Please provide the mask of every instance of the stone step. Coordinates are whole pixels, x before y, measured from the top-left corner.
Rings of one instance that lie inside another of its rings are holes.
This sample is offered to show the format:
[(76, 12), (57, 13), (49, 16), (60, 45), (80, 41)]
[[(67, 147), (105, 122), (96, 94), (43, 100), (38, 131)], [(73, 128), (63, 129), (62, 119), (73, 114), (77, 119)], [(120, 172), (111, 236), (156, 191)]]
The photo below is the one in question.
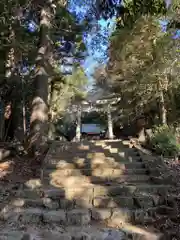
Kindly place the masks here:
[[(139, 237), (138, 239), (143, 237), (142, 235), (150, 236), (149, 240), (150, 239), (159, 239), (158, 237), (159, 233), (155, 232), (154, 233), (146, 231), (142, 234), (141, 230), (140, 233), (136, 233), (135, 230), (131, 231), (127, 228), (127, 230), (125, 226), (120, 228), (121, 229), (115, 229), (112, 227), (108, 227), (105, 225), (103, 226), (101, 225), (99, 226), (96, 224), (89, 226), (70, 226), (65, 228), (67, 229), (62, 229), (58, 231), (59, 227), (57, 226), (56, 225), (56, 229), (51, 230), (47, 230), (39, 228), (35, 228), (28, 231), (16, 230), (6, 230), (0, 231), (0, 240), (7, 240), (24, 239), (28, 240), (29, 239), (58, 240), (77, 240), (81, 239), (88, 240), (97, 240), (112, 239), (117, 240), (124, 239), (128, 240), (129, 239), (134, 239), (133, 236)], [(137, 227), (138, 231), (140, 228)], [(156, 238), (154, 237), (157, 236)]]
[[(79, 154), (88, 154), (86, 153), (94, 151), (96, 150), (97, 152), (97, 148), (92, 148), (91, 146), (68, 146), (68, 144), (65, 148), (57, 147), (51, 147), (50, 152), (49, 150), (48, 154), (57, 155), (59, 155), (74, 153), (78, 155)], [(102, 153), (103, 151), (103, 149), (102, 148), (98, 148)]]
[[(88, 197), (83, 196), (72, 200), (67, 199), (64, 197), (62, 197), (58, 199), (53, 199), (45, 197), (43, 198), (35, 199), (37, 200), (26, 198), (21, 198), (14, 200), (11, 204), (12, 206), (19, 207), (25, 207), (23, 208), (31, 207), (36, 208), (34, 207), (43, 208), (49, 210), (70, 209), (81, 208), (85, 209), (94, 207), (97, 208), (107, 208), (105, 207), (111, 208), (124, 207), (122, 208), (134, 209), (136, 204), (134, 199), (129, 197), (113, 197), (115, 198), (109, 197), (100, 197), (96, 198)], [(153, 201), (151, 201), (151, 206), (149, 207), (153, 207)], [(142, 201), (142, 198), (139, 198), (139, 201)], [(146, 198), (143, 199), (146, 200)]]
[(78, 176), (83, 174), (83, 175), (87, 176), (91, 176), (96, 175), (94, 176), (99, 176), (98, 173), (102, 174), (100, 176), (106, 175), (110, 175), (114, 178), (116, 178), (122, 175), (122, 174), (127, 175), (147, 175), (148, 173), (148, 171), (144, 168), (131, 169), (127, 169), (123, 170), (124, 169), (108, 168), (104, 168), (88, 169), (82, 168), (80, 169), (45, 169), (41, 172), (43, 172), (43, 176), (50, 176), (48, 175), (52, 173), (56, 174), (56, 173), (61, 176)]
[(110, 148), (127, 149), (135, 149), (130, 147), (129, 142), (129, 141), (124, 144), (122, 141), (106, 142), (102, 142), (104, 141), (98, 142), (99, 141), (93, 142), (88, 141), (86, 142), (82, 142), (78, 143), (74, 142), (56, 143), (54, 143), (51, 145), (52, 149), (58, 149), (60, 151), (66, 151), (70, 149), (74, 149), (82, 151), (82, 150), (87, 151), (89, 151), (91, 149), (95, 149)]
[(108, 150), (112, 153), (116, 153), (121, 152), (121, 151), (127, 153), (125, 154), (129, 154), (138, 155), (139, 154), (138, 150), (134, 148), (130, 148), (126, 146), (121, 145), (117, 146), (118, 145), (112, 145), (106, 144), (106, 146), (102, 146), (104, 147), (98, 149), (101, 149)]
[(97, 224), (94, 226), (83, 227), (75, 226), (70, 226), (66, 228), (67, 233), (68, 232), (73, 232), (73, 236), (79, 236), (79, 233), (88, 233), (88, 236), (91, 236), (89, 237), (81, 237), (82, 235), (77, 239), (78, 238), (72, 238), (75, 240), (83, 239), (88, 240), (102, 240), (109, 239), (118, 240), (143, 239), (160, 240), (161, 233), (154, 229), (149, 230), (142, 230), (142, 227), (134, 226), (136, 225), (126, 224), (122, 225), (116, 229), (116, 228), (105, 225), (104, 228), (102, 225), (98, 226)]
[(152, 194), (146, 195), (141, 194), (135, 195), (135, 194), (131, 196), (122, 196), (108, 197), (110, 196), (102, 197), (104, 196), (99, 197), (95, 197), (92, 202), (93, 203), (93, 207), (98, 208), (103, 208), (110, 207), (114, 208), (114, 207), (118, 208), (118, 207), (122, 208), (135, 209), (141, 208), (142, 209), (146, 209), (157, 206), (158, 204), (162, 204), (165, 200), (164, 199), (157, 195), (150, 195)]
[(150, 176), (146, 175), (124, 175), (124, 174), (118, 177), (116, 177), (112, 175), (107, 176), (103, 177), (104, 176), (97, 173), (97, 176), (94, 176), (90, 177), (91, 183), (95, 184), (108, 185), (112, 185), (120, 183), (145, 183), (150, 181)]
[(167, 190), (171, 190), (172, 185), (159, 185), (151, 184), (143, 183), (145, 184), (137, 183), (135, 184), (125, 184), (110, 186), (99, 186), (95, 185), (93, 195), (94, 193), (94, 196), (102, 195), (106, 196), (107, 195), (111, 196), (122, 195), (133, 194), (139, 194), (139, 193), (143, 194), (147, 194), (149, 193), (163, 195), (169, 191)]
[(136, 162), (142, 161), (141, 156), (135, 156), (127, 155), (123, 152), (119, 152), (117, 155), (117, 153), (113, 153), (109, 155), (103, 154), (103, 155), (95, 153), (89, 153), (85, 155), (81, 155), (74, 153), (57, 155), (55, 156), (48, 155), (45, 160), (45, 162), (50, 163), (48, 162), (55, 161), (55, 162), (62, 161), (67, 161), (68, 163), (72, 163), (82, 161), (85, 163), (88, 162), (86, 163), (92, 162), (90, 163), (98, 162), (111, 163), (111, 164), (115, 162), (117, 163)]
[(123, 161), (119, 162), (115, 161), (115, 160), (110, 163), (111, 162), (91, 161), (84, 161), (84, 159), (80, 159), (72, 161), (60, 160), (56, 161), (53, 159), (48, 163), (44, 164), (44, 167), (42, 168), (51, 169), (94, 169), (98, 168), (105, 169), (109, 168), (114, 169), (124, 169), (145, 168), (145, 164), (140, 160), (134, 161), (127, 160), (129, 161)]
[(114, 161), (108, 163), (108, 162), (98, 160), (96, 161), (86, 161), (83, 159), (72, 160), (70, 161), (66, 160), (54, 159), (52, 158), (45, 162), (44, 168), (55, 169), (53, 168), (64, 169), (74, 169), (78, 168), (93, 169), (98, 167), (105, 168), (125, 169), (143, 168), (145, 165), (144, 166), (143, 162), (127, 162), (127, 161), (123, 163)]
[[(61, 233), (62, 232), (48, 231), (50, 232), (41, 229), (39, 230), (36, 229), (32, 232), (14, 231), (0, 232), (0, 240), (16, 240), (14, 239), (22, 240), (37, 239), (50, 240), (48, 239), (55, 240), (72, 240), (75, 235), (74, 236), (67, 232)], [(82, 236), (83, 238), (83, 234), (82, 232)]]
[(91, 184), (87, 184), (82, 182), (81, 184), (75, 186), (75, 187), (71, 184), (72, 185), (62, 188), (64, 187), (59, 187), (55, 185), (49, 185), (51, 184), (35, 189), (28, 189), (27, 187), (16, 192), (15, 193), (15, 197), (35, 199), (45, 197), (54, 199), (58, 199), (62, 197), (65, 197), (70, 200), (77, 199), (84, 196), (86, 197), (93, 198), (101, 196), (130, 196), (133, 194), (156, 194), (162, 196), (166, 196), (164, 195), (169, 193), (167, 192), (173, 189), (171, 185), (158, 185), (140, 184), (136, 184), (132, 185), (128, 184), (124, 184), (111, 186), (103, 186)]
[[(48, 239), (55, 240), (77, 240), (81, 239), (88, 240), (104, 240), (104, 238), (108, 236), (109, 232), (109, 228), (105, 233), (105, 229), (102, 229), (101, 232), (98, 228), (86, 227), (77, 227), (72, 229), (72, 227), (67, 229), (69, 230), (63, 233), (56, 231), (48, 231), (50, 232), (41, 229), (39, 230), (34, 230), (34, 232), (23, 232), (19, 231), (9, 232), (10, 231), (4, 232), (0, 232), (0, 240), (7, 240), (24, 239), (28, 240), (29, 239), (37, 239), (50, 240)], [(125, 233), (121, 231), (114, 230), (114, 236), (118, 237), (118, 239), (122, 239), (119, 237), (125, 236)], [(32, 238), (35, 237), (37, 238)]]
[(159, 205), (159, 204), (163, 204), (167, 200), (163, 198), (165, 197), (160, 197), (159, 195), (147, 194), (133, 194), (130, 196), (131, 195), (125, 196), (116, 196), (112, 197), (108, 196), (100, 196), (96, 197), (90, 196), (84, 196), (74, 197), (69, 195), (69, 199), (68, 199), (64, 196), (63, 196), (59, 198), (53, 199), (49, 197), (45, 197), (33, 199), (29, 198), (18, 198), (14, 200), (10, 203), (12, 206), (19, 207), (38, 207), (47, 209), (52, 210), (62, 209), (85, 208), (93, 208), (91, 207), (100, 208), (107, 208), (105, 207), (114, 208), (120, 207), (132, 209), (137, 208), (147, 208)]
[(91, 158), (99, 155), (100, 156), (108, 157), (113, 156), (118, 156), (125, 157), (129, 156), (134, 157), (138, 157), (140, 156), (138, 151), (133, 149), (134, 150), (128, 149), (124, 150), (117, 148), (113, 148), (105, 147), (101, 149), (91, 149), (88, 151), (80, 151), (76, 149), (71, 149), (64, 151), (60, 152), (59, 153), (58, 148), (56, 152), (54, 149), (52, 153), (50, 149), (50, 152), (48, 153), (48, 157), (55, 158), (59, 157), (64, 158), (71, 159), (75, 157), (85, 157), (90, 159)]
[[(104, 178), (110, 176), (112, 177), (110, 178), (118, 178), (123, 175), (125, 176), (128, 175), (149, 175), (149, 171), (145, 168), (138, 168), (132, 169), (134, 168), (129, 169), (125, 168), (119, 169), (115, 168), (99, 167), (93, 169), (89, 168), (82, 168), (76, 169), (77, 168), (72, 169), (70, 165), (67, 169), (65, 168), (51, 168), (53, 169), (47, 168), (46, 170), (46, 168), (42, 170), (42, 176), (46, 177), (50, 175), (55, 176), (73, 176), (97, 176)], [(154, 177), (154, 183), (158, 184), (158, 179), (157, 177), (157, 181)], [(151, 169), (151, 172), (156, 171), (156, 169)]]
[[(21, 224), (41, 224), (43, 223), (52, 225), (54, 224), (61, 224), (64, 226), (76, 225), (79, 226), (87, 226), (95, 221), (99, 222), (104, 221), (108, 221), (109, 226), (116, 225), (120, 226), (124, 223), (130, 222), (132, 221), (139, 224), (140, 223), (142, 224), (151, 223), (154, 221), (153, 217), (157, 211), (157, 207), (151, 208), (144, 210), (140, 209), (136, 210), (130, 210), (126, 208), (94, 208), (84, 209), (80, 208), (69, 210), (46, 210), (38, 208), (24, 208), (16, 207), (7, 211), (1, 211), (0, 219), (4, 221), (15, 221)], [(169, 214), (173, 214), (175, 209), (169, 209)]]
[(113, 176), (113, 171), (104, 171), (98, 170), (100, 171), (95, 171), (89, 172), (89, 176), (83, 175), (84, 171), (75, 172), (78, 174), (76, 175), (72, 175), (73, 172), (69, 173), (69, 175), (64, 175), (63, 176), (62, 171), (57, 171), (51, 172), (53, 171), (47, 172), (47, 171), (43, 173), (43, 184), (55, 182), (56, 185), (57, 183), (59, 187), (62, 186), (66, 186), (71, 184), (75, 186), (76, 184), (80, 184), (83, 182), (97, 184), (109, 185), (121, 183), (134, 183), (147, 182), (151, 179), (150, 176), (146, 175), (137, 175), (119, 174), (118, 177), (115, 173)]

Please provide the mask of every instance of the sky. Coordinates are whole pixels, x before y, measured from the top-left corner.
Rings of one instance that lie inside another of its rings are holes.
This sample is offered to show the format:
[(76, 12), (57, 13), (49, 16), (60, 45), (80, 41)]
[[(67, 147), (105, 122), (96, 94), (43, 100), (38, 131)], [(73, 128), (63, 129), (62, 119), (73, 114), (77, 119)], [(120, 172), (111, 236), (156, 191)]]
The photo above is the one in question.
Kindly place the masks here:
[[(93, 83), (92, 73), (93, 73), (95, 66), (96, 68), (99, 64), (99, 62), (104, 63), (106, 63), (108, 59), (107, 53), (107, 49), (109, 44), (109, 38), (114, 28), (115, 24), (115, 19), (106, 20), (102, 19), (101, 18), (98, 22), (98, 24), (100, 27), (98, 30), (93, 33), (90, 32), (88, 35), (87, 40), (85, 41), (87, 48), (88, 52), (88, 56), (86, 58), (83, 66), (87, 75), (89, 79), (89, 84)], [(105, 39), (104, 43), (98, 42), (99, 46), (96, 46), (99, 51), (92, 51), (92, 47), (93, 41), (97, 36), (98, 38), (98, 34), (102, 34)]]
[[(167, 30), (168, 21), (166, 20), (159, 20), (159, 22), (161, 26), (162, 31), (164, 32), (168, 31)], [(176, 30), (175, 30), (172, 37), (173, 39), (177, 39), (180, 38), (180, 29)]]
[[(115, 26), (115, 16), (111, 19), (105, 20), (101, 18), (97, 21), (98, 20), (91, 21), (91, 30), (85, 34), (84, 39), (88, 54), (83, 64), (84, 69), (87, 76), (89, 80), (88, 88), (92, 88), (93, 83), (93, 79), (92, 75), (94, 71), (95, 68), (101, 63), (106, 63), (108, 59), (107, 53), (107, 49), (109, 44), (109, 38), (113, 31)], [(79, 21), (80, 22), (84, 19), (91, 7), (88, 3), (91, 1), (87, 0), (78, 0), (75, 2), (71, 0), (69, 6), (69, 8), (70, 12), (74, 13)], [(103, 39), (100, 42), (99, 39)]]

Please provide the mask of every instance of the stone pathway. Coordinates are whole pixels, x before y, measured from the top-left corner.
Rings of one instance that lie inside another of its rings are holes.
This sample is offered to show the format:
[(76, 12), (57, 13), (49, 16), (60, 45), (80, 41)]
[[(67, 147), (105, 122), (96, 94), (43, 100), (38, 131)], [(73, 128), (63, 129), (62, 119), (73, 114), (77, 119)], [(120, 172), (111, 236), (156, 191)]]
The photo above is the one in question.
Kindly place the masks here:
[(1, 230), (0, 239), (6, 239), (10, 240), (21, 239), (25, 240), (30, 239), (51, 239), (78, 240), (82, 239), (87, 240), (116, 240), (144, 239), (151, 240), (159, 239), (159, 234), (151, 231), (145, 228), (148, 224), (152, 223), (157, 215), (157, 208), (162, 205), (168, 190), (172, 186), (160, 184), (154, 184), (147, 170), (147, 163), (143, 162), (142, 156), (137, 149), (129, 147), (129, 142), (115, 141), (94, 141), (96, 142), (66, 143), (54, 142), (51, 147), (46, 157), (42, 167), (41, 179), (32, 179), (22, 184), (14, 192), (13, 200), (2, 207), (0, 217), (1, 221), (0, 230)]

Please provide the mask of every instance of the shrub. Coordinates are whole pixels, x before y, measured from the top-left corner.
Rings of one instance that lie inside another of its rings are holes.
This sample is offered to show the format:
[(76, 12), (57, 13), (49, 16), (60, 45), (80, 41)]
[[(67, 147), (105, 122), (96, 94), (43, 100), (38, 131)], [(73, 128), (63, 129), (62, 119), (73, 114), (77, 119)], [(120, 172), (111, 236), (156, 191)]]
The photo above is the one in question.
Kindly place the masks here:
[(177, 143), (175, 135), (172, 129), (166, 125), (160, 125), (162, 126), (155, 127), (151, 139), (151, 143), (153, 147), (153, 148), (157, 154), (161, 154), (164, 156), (177, 156), (180, 150), (180, 145)]

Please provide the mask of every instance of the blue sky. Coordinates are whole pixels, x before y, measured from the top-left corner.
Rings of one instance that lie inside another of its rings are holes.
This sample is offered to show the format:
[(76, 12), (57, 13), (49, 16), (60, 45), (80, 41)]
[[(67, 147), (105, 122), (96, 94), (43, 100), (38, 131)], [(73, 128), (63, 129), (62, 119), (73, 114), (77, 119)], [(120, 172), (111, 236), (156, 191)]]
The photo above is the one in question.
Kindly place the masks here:
[[(161, 26), (162, 31), (164, 32), (168, 31), (167, 30), (168, 21), (164, 19), (162, 20), (163, 19), (159, 20), (159, 22)], [(176, 30), (175, 30), (172, 37), (174, 39), (179, 39), (180, 37), (180, 29)]]
[[(106, 63), (108, 59), (107, 54), (107, 50), (109, 42), (109, 37), (111, 34), (114, 28), (115, 24), (115, 19), (106, 20), (102, 19), (101, 18), (98, 22), (98, 24), (100, 27), (98, 30), (93, 33), (91, 31), (88, 35), (87, 40), (85, 40), (88, 52), (88, 56), (86, 58), (83, 66), (88, 77), (90, 82), (89, 83), (90, 85), (93, 81), (92, 74), (94, 70), (94, 68), (98, 66), (100, 60), (102, 63)], [(97, 35), (100, 34), (106, 39), (105, 44), (103, 44), (100, 42), (98, 42), (99, 46), (95, 46), (97, 47), (97, 51), (92, 51), (91, 45), (93, 40), (94, 39), (99, 36)]]
[[(115, 16), (111, 19), (105, 20), (101, 17), (98, 21), (94, 19), (92, 19), (91, 23), (91, 27), (89, 32), (86, 32), (86, 36), (84, 37), (84, 41), (86, 45), (87, 49), (88, 55), (85, 60), (83, 66), (87, 76), (88, 76), (89, 81), (89, 85), (90, 89), (93, 82), (92, 74), (94, 71), (95, 67), (97, 67), (101, 61), (101, 63), (106, 63), (108, 59), (107, 54), (107, 50), (109, 42), (109, 38), (114, 29), (115, 25)], [(91, 8), (90, 1), (88, 0), (78, 0), (75, 2), (71, 0), (69, 6), (69, 10), (72, 12), (76, 14), (77, 18), (80, 22), (84, 19), (87, 13), (90, 9)], [(103, 39), (102, 40), (101, 42), (99, 38)]]

